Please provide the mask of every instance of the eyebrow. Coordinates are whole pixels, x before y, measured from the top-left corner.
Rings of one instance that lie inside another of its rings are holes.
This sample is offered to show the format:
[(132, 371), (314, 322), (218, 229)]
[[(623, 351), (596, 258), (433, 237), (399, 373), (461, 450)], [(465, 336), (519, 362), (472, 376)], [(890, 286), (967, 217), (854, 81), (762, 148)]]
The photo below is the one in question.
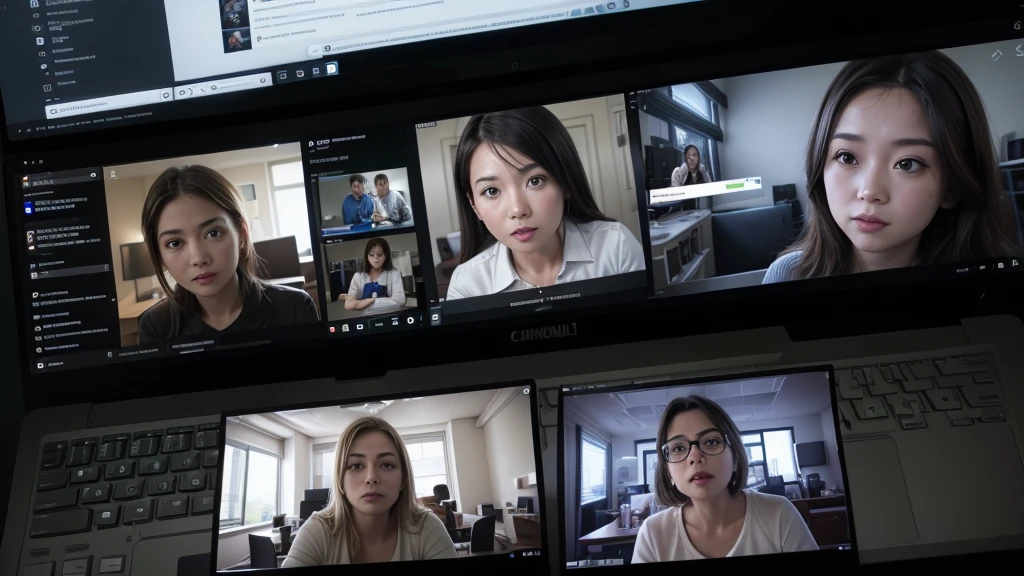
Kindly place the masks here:
[[(518, 174), (524, 174), (541, 166), (535, 162), (523, 166), (516, 169)], [(477, 179), (473, 184), (478, 184), (482, 182), (488, 182), (495, 181), (499, 179), (498, 177), (493, 175), (489, 175)]]
[[(925, 138), (902, 138), (891, 141), (895, 146), (925, 146), (933, 148), (937, 148), (935, 144), (930, 140)], [(855, 142), (864, 142), (865, 138), (861, 135), (852, 133), (838, 133), (833, 136), (833, 140), (837, 139)]]
[[(392, 457), (397, 457), (395, 453), (389, 452), (378, 453), (377, 457), (380, 458), (389, 456)], [(360, 458), (366, 458), (366, 455), (359, 453), (350, 453), (349, 458), (355, 457)]]
[[(225, 221), (224, 217), (218, 216), (207, 220), (202, 223), (197, 227), (201, 229), (205, 227), (218, 221)], [(173, 229), (169, 230), (166, 230), (160, 233), (158, 237), (162, 237), (166, 235), (174, 235), (181, 234), (184, 232), (180, 229)]]
[[(705, 435), (712, 432), (717, 432), (721, 433), (721, 430), (716, 427), (712, 427), (704, 430), (698, 433), (694, 438), (700, 438)], [(680, 435), (674, 436), (670, 439), (682, 437), (683, 438), (689, 438), (684, 434), (678, 434)]]

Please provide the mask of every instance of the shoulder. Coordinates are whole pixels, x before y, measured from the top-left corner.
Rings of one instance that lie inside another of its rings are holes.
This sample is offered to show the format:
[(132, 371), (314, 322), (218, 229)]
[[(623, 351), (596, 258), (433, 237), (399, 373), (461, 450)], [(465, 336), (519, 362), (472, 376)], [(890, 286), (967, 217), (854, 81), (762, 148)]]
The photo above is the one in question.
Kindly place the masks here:
[(768, 268), (762, 283), (769, 283), (789, 281), (795, 279), (795, 272), (796, 266), (800, 263), (803, 251), (794, 251), (778, 257)]
[(626, 236), (624, 235), (633, 236), (626, 226), (616, 221), (602, 221), (596, 220), (594, 221), (581, 223), (577, 222), (576, 225), (582, 234), (592, 236), (603, 235)]
[(175, 315), (180, 313), (174, 306), (169, 297), (165, 299), (144, 311), (140, 316), (138, 321), (141, 329), (149, 336), (155, 338), (167, 338), (175, 324), (174, 319)]
[(748, 503), (751, 508), (753, 513), (763, 518), (778, 518), (791, 511), (796, 512), (795, 508), (791, 502), (785, 497), (771, 494), (766, 494), (751, 490), (745, 491)]
[(303, 305), (306, 303), (312, 303), (312, 298), (308, 293), (302, 290), (290, 287), (270, 284), (263, 284), (264, 296), (276, 305), (288, 306), (291, 305)]
[(648, 517), (644, 522), (642, 526), (646, 528), (658, 530), (669, 529), (673, 528), (677, 522), (680, 510), (678, 506), (671, 506)]
[(486, 248), (469, 260), (458, 265), (452, 273), (451, 284), (455, 284), (461, 278), (464, 282), (470, 277), (474, 277), (481, 274), (485, 274), (490, 269), (489, 266), (498, 255), (498, 251), (502, 246), (498, 241)]
[(442, 533), (447, 535), (447, 530), (441, 520), (432, 512), (425, 509), (417, 513), (419, 517), (414, 516), (414, 521), (418, 520), (419, 522), (421, 533), (425, 536), (429, 535), (432, 533)]

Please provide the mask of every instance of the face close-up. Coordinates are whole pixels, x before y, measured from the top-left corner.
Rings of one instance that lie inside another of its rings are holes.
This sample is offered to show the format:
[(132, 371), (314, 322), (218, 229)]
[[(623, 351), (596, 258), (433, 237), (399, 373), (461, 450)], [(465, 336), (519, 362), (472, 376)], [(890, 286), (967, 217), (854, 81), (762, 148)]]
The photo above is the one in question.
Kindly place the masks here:
[(158, 219), (157, 230), (161, 261), (177, 284), (197, 296), (204, 297), (216, 296), (226, 287), (231, 285), (237, 269), (239, 258), (241, 232), (234, 223), (229, 213), (210, 200), (189, 194), (182, 194), (167, 203)]
[(375, 184), (375, 188), (378, 196), (382, 197), (386, 197), (389, 191), (389, 182), (382, 180), (378, 180)]
[(562, 221), (565, 197), (562, 189), (549, 173), (530, 158), (512, 149), (499, 149), (501, 154), (513, 164), (507, 163), (486, 144), (480, 144), (472, 155), (470, 166), (471, 203), (488, 230), (497, 240), (515, 252), (532, 253), (540, 250), (557, 239)]
[(399, 498), (403, 477), (398, 449), (390, 436), (379, 430), (370, 430), (362, 433), (356, 438), (350, 449), (343, 473), (343, 487), (346, 499), (356, 511), (369, 515), (386, 514)]
[(704, 454), (696, 445), (689, 449), (689, 453), (682, 461), (668, 463), (669, 474), (677, 490), (693, 500), (698, 500), (715, 496), (726, 490), (734, 472), (734, 458), (731, 451), (725, 444), (724, 433), (718, 429), (701, 409), (693, 409), (676, 414), (671, 421), (667, 433), (669, 457), (675, 460), (678, 454), (685, 454), (690, 441), (698, 441), (710, 452), (724, 448), (720, 454), (711, 456)]
[(353, 195), (357, 197), (361, 197), (364, 191), (363, 183), (358, 181), (351, 183), (351, 188)]
[(686, 161), (687, 165), (690, 170), (694, 170), (698, 167), (699, 161), (699, 155), (698, 151), (694, 148), (689, 148), (686, 152)]
[(849, 238), (858, 251), (882, 255), (895, 249), (915, 250), (921, 234), (941, 206), (949, 207), (943, 196), (943, 171), (924, 108), (912, 93), (903, 89), (869, 89), (852, 99), (838, 118), (829, 147), (824, 172), (824, 182), (830, 211), (837, 224)]
[(380, 270), (386, 260), (386, 256), (383, 250), (379, 245), (375, 245), (370, 250), (368, 256), (368, 260), (371, 267), (376, 270)]

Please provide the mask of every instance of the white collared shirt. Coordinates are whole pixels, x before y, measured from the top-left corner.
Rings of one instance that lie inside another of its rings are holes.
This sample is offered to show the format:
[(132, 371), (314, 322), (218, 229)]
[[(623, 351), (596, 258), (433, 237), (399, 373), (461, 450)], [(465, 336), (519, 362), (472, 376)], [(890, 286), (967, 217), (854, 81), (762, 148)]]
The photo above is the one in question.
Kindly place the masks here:
[[(563, 262), (555, 283), (560, 284), (626, 273), (645, 269), (643, 248), (626, 226), (615, 221), (596, 221), (577, 224), (565, 218), (564, 225)], [(495, 243), (468, 261), (456, 267), (451, 277), (446, 299), (451, 300), (528, 289), (537, 287), (521, 279), (515, 271), (509, 248), (499, 242)]]

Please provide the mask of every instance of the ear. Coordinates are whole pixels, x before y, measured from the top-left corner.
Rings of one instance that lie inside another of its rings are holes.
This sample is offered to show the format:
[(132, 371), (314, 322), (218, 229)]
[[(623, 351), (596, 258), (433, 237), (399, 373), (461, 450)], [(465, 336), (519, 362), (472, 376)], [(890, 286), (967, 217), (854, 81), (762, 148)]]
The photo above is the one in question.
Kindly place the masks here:
[(951, 193), (947, 192), (940, 203), (940, 207), (946, 209), (950, 209), (954, 207), (959, 201), (959, 199), (953, 197)]

